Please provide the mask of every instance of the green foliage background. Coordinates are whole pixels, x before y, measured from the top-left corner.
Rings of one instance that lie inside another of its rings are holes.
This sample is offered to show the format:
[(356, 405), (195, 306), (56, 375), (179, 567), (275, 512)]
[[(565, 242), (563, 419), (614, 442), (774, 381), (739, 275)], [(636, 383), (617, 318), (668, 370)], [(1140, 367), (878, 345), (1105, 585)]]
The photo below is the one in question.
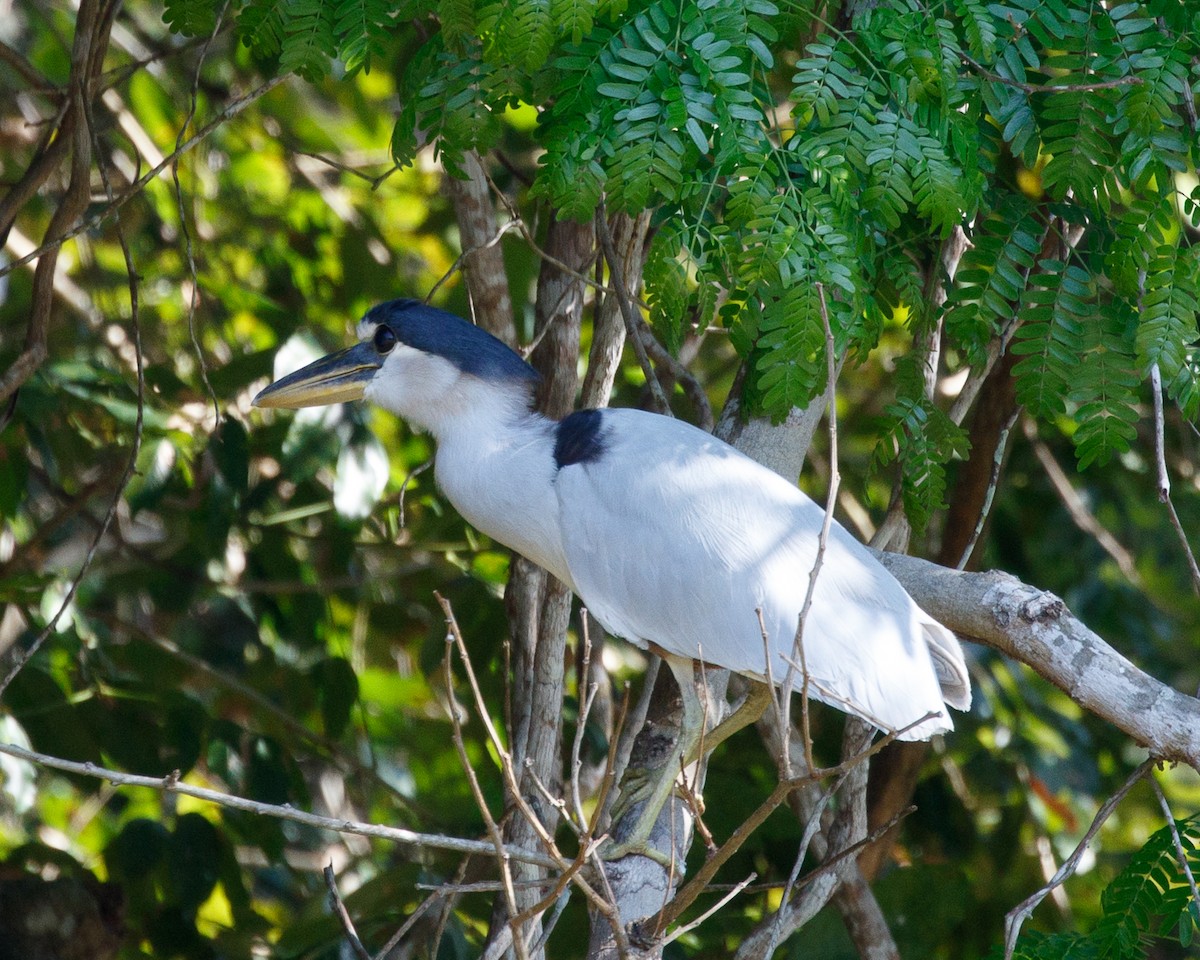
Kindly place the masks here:
[[(1101, 5), (1080, 0), (815, 5), (750, 2), (176, 0), (165, 5), (129, 0), (106, 67), (115, 71), (97, 135), (120, 183), (175, 145), (193, 101), (199, 123), (268, 75), (297, 73), (212, 134), (119, 214), (140, 279), (136, 333), (116, 222), (101, 222), (69, 244), (47, 362), (21, 392), (0, 442), (0, 599), (8, 610), (0, 636), (23, 645), (56, 613), (114, 496), (118, 511), (55, 635), (4, 694), (5, 734), (51, 754), (157, 776), (170, 773), (248, 797), (470, 837), (484, 830), (450, 744), (440, 669), (445, 632), (432, 590), (451, 598), (493, 702), (502, 705), (505, 553), (464, 526), (419, 468), (431, 445), (379, 411), (347, 408), (291, 418), (249, 413), (279, 349), (332, 349), (373, 302), (430, 290), (459, 254), (457, 230), (439, 181), (472, 150), (504, 155), (492, 174), (542, 238), (547, 217), (654, 210), (645, 295), (656, 333), (675, 349), (712, 324), (692, 367), (718, 404), (744, 361), (751, 409), (779, 418), (825, 387), (822, 283), (833, 337), (852, 362), (840, 380), (840, 462), (846, 488), (877, 523), (896, 483), (926, 552), (934, 554), (968, 443), (942, 395), (928, 396), (914, 348), (943, 320), (943, 375), (966, 371), (1011, 337), (1017, 395), (1043, 444), (1085, 470), (1071, 479), (1079, 499), (1132, 557), (1132, 574), (1072, 522), (1025, 437), (1013, 441), (981, 561), (1064, 596), (1073, 611), (1156, 677), (1187, 691), (1200, 681), (1196, 599), (1155, 489), (1148, 371), (1157, 363), (1168, 400), (1168, 455), (1184, 530), (1200, 529), (1196, 473), (1198, 241), (1196, 89), (1200, 11), (1191, 0)], [(0, 850), (19, 868), (92, 872), (125, 890), (132, 957), (335, 957), (338, 928), (326, 909), (319, 868), (335, 850), (360, 932), (377, 949), (424, 897), (417, 884), (452, 879), (457, 860), (376, 843), (336, 843), (313, 830), (9, 764), (0, 796)], [(1021, 667), (976, 650), (978, 704), (923, 778), (897, 866), (878, 889), (905, 956), (979, 958), (997, 949), (1003, 913), (1043, 882), (1037, 844), (1062, 859), (1139, 756), (1133, 744)], [(1041, 908), (1025, 956), (1135, 956), (1150, 933), (1189, 943), (1192, 926), (1176, 881), (1130, 887), (1167, 869), (1160, 807), (1149, 789), (1134, 792), (1102, 835), (1096, 862), (1068, 885), (1074, 917)], [(771, 788), (775, 768), (749, 735), (717, 755), (708, 786), (710, 828), (724, 837)], [(65, 81), (74, 14), (35, 0), (16, 13), (2, 38), (53, 85)], [(53, 116), (56, 100), (0, 62), (4, 117), (3, 180), (16, 180), (37, 151), (24, 115)], [(768, 892), (745, 895), (677, 945), (682, 956), (725, 956), (773, 903)], [(777, 814), (723, 876), (787, 877), (799, 829)], [(476, 956), (491, 899), (471, 894), (449, 912), (439, 956)], [(31, 274), (11, 270), (0, 306), (0, 366), (15, 358), (30, 306)], [(930, 274), (958, 225), (971, 239), (944, 306), (932, 301)], [(514, 231), (503, 242), (515, 299), (531, 301), (539, 260)], [(836, 915), (822, 916), (801, 938), (809, 956), (853, 956)], [(1200, 807), (1196, 774), (1173, 769), (1160, 775), (1178, 815)], [(552, 942), (557, 957), (580, 955), (585, 915), (571, 903)], [(131, 483), (120, 487), (139, 413), (135, 335), (145, 364), (142, 441)], [(468, 747), (496, 811), (501, 782), (477, 726)], [(48, 189), (23, 210), (16, 232), (40, 238), (55, 206)], [(437, 301), (464, 314), (470, 307), (455, 275)], [(619, 403), (641, 401), (636, 364), (618, 383)], [(333, 503), (382, 480), (381, 496)]]

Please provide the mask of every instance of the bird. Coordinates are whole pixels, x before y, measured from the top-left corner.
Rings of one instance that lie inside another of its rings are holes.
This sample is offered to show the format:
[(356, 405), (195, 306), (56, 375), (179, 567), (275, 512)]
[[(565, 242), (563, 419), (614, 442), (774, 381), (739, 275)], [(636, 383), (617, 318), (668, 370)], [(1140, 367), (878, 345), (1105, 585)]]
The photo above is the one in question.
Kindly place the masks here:
[[(800, 616), (817, 556), (826, 511), (784, 478), (709, 433), (676, 418), (637, 409), (584, 409), (553, 421), (533, 409), (539, 374), (512, 348), (473, 323), (415, 299), (395, 299), (370, 308), (358, 324), (359, 342), (275, 381), (252, 400), (257, 408), (299, 408), (361, 399), (389, 410), (435, 440), (435, 482), (464, 519), (478, 530), (537, 564), (566, 584), (609, 633), (662, 655), (679, 683), (684, 708), (677, 748), (689, 763), (704, 736), (705, 713), (695, 686), (695, 663), (732, 670), (764, 685), (791, 682), (795, 689), (905, 740), (925, 740), (954, 728), (946, 706), (969, 710), (972, 693), (963, 651), (955, 634), (921, 609), (885, 567), (836, 520), (831, 524), (800, 638)], [(675, 782), (670, 771), (645, 792), (647, 803), (630, 850), (645, 838)]]

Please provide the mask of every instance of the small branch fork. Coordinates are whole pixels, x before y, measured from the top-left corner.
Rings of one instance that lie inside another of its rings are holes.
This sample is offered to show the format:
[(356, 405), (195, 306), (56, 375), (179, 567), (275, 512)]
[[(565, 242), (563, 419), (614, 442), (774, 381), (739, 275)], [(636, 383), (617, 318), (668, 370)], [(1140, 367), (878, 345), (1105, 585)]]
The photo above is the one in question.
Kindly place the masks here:
[[(935, 717), (936, 713), (929, 713), (900, 730), (892, 732), (835, 766), (822, 769), (813, 767), (806, 773), (778, 782), (768, 797), (738, 827), (734, 832), (706, 861), (659, 915), (657, 925), (661, 931), (677, 920), (706, 888), (719, 869), (746, 841), (770, 815), (796, 790), (829, 779), (836, 781), (830, 791), (831, 797), (848, 773), (877, 753), (906, 731)], [(873, 835), (823, 863), (820, 869), (827, 869), (839, 860), (876, 839)], [(880, 835), (910, 811), (904, 811), (880, 830)], [(806, 876), (804, 883), (810, 882)]]
[[(590, 822), (576, 821), (566, 802), (545, 795), (579, 835), (579, 851), (574, 859), (567, 858), (559, 849), (554, 838), (522, 794), (512, 757), (492, 721), (467, 652), (465, 642), (449, 601), (435, 593), (446, 619), (448, 648), (458, 649), (477, 712), (485, 728), (490, 743), (500, 760), (501, 771), (510, 800), (535, 833), (548, 855), (538, 863), (556, 868), (561, 872), (547, 896), (524, 912), (517, 913), (511, 879), (506, 880), (505, 893), (510, 913), (508, 925), (513, 935), (512, 943), (519, 956), (525, 956), (532, 945), (526, 945), (520, 936), (521, 926), (556, 903), (569, 884), (574, 884), (610, 924), (621, 956), (627, 956), (629, 948), (624, 929), (612, 899), (600, 894), (582, 877), (582, 867), (589, 861), (594, 862), (603, 878), (603, 867), (597, 851), (608, 835), (594, 836), (605, 800), (613, 781), (611, 774), (617, 737), (612, 740), (607, 771), (601, 789), (601, 794)], [(455, 741), (476, 802), (493, 838), (493, 852), (500, 864), (502, 878), (507, 875), (507, 862), (512, 853), (501, 843), (498, 827), (490, 814), (463, 745), (461, 725), (453, 698), (453, 680), (448, 649), (445, 670)], [(586, 712), (581, 710), (580, 724), (586, 723)]]

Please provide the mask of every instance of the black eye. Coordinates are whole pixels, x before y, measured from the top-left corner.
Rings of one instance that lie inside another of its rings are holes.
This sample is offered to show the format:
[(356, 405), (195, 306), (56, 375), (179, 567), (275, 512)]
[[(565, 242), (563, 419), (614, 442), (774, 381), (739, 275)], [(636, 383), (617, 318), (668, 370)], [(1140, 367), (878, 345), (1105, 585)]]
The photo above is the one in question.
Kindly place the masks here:
[(397, 343), (397, 338), (393, 331), (386, 324), (382, 324), (376, 328), (373, 338), (373, 344), (378, 353), (385, 354), (391, 351)]

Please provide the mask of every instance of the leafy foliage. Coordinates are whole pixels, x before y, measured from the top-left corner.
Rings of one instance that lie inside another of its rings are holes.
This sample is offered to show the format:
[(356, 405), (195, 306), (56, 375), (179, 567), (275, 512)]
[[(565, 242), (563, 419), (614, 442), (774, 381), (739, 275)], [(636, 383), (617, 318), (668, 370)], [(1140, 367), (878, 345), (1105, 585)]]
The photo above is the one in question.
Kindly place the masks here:
[(876, 451), (874, 464), (881, 465), (896, 461), (902, 464), (902, 493), (906, 511), (917, 531), (922, 530), (934, 511), (942, 504), (946, 488), (946, 464), (953, 458), (964, 458), (970, 448), (965, 433), (926, 397), (922, 373), (913, 360), (907, 360), (897, 373), (897, 399), (884, 410), (889, 420), (888, 429)]
[[(1089, 935), (1063, 934), (1052, 936), (1023, 934), (1013, 954), (1015, 960), (1048, 960), (1052, 958), (1079, 958), (1085, 960), (1139, 960), (1146, 958), (1153, 939), (1171, 936), (1186, 950), (1192, 946), (1200, 929), (1200, 906), (1195, 901), (1176, 848), (1171, 826), (1164, 826), (1153, 834), (1101, 894), (1102, 917)], [(1174, 822), (1190, 871), (1200, 871), (1200, 818), (1194, 816)]]
[[(795, 284), (831, 283), (839, 344), (858, 356), (869, 352), (879, 327), (861, 320), (888, 246), (919, 230), (940, 239), (965, 226), (973, 242), (950, 296), (945, 328), (967, 363), (980, 363), (983, 345), (1018, 314), (1022, 398), (1041, 416), (1066, 410), (1065, 356), (1100, 341), (1106, 300), (1095, 288), (1083, 301), (1053, 271), (1070, 267), (1106, 285), (1104, 270), (1095, 248), (1074, 243), (1071, 255), (1042, 248), (1048, 233), (1096, 229), (1095, 216), (1133, 224), (1129, 212), (1169, 203), (1175, 172), (1194, 169), (1196, 140), (1185, 110), (1198, 43), (1185, 11), (1134, 2), (1105, 7), (1068, 0), (1015, 0), (1001, 7), (960, 0), (930, 10), (916, 0), (872, 4), (847, 32), (815, 29), (791, 71), (792, 124), (779, 127), (773, 84), (786, 16), (772, 0), (664, 0), (611, 4), (588, 0), (443, 0), (391, 8), (380, 0), (251, 0), (238, 12), (240, 35), (257, 53), (309, 78), (321, 77), (335, 54), (351, 71), (379, 59), (404, 19), (423, 16), (440, 25), (407, 57), (392, 151), (398, 163), (411, 163), (421, 145), (431, 140), (451, 171), (459, 171), (465, 150), (487, 151), (499, 143), (503, 111), (520, 102), (544, 104), (536, 137), (544, 152), (533, 193), (567, 216), (586, 220), (604, 197), (610, 209), (635, 211), (652, 206), (700, 227), (672, 236), (676, 251), (657, 245), (647, 289), (661, 327), (665, 305), (702, 323), (713, 322), (714, 289), (732, 291), (735, 307), (721, 313), (743, 355), (761, 362), (756, 401), (776, 418), (813, 397), (823, 381), (806, 362), (780, 362), (781, 342), (811, 352), (819, 320), (810, 296), (793, 292)], [(1144, 252), (1145, 315), (1136, 335), (1139, 368), (1158, 361), (1168, 384), (1183, 376), (1183, 354), (1194, 337), (1195, 257), (1176, 230), (1164, 244)], [(1128, 440), (1130, 391), (1114, 390), (1105, 372), (1105, 388), (1082, 390), (1080, 423), (1089, 423), (1080, 463), (1103, 462)], [(182, 32), (197, 33), (213, 19), (211, 0), (171, 0), (166, 15)], [(1035, 190), (984, 180), (1006, 153), (1038, 178)], [(689, 263), (693, 272), (686, 301), (671, 259)]]
[[(740, 368), (747, 409), (782, 419), (827, 387), (827, 329), (839, 358), (839, 454), (848, 506), (866, 531), (897, 488), (929, 555), (954, 536), (939, 505), (963, 500), (967, 426), (950, 419), (956, 385), (1015, 348), (1018, 392), (1047, 449), (1078, 462), (1077, 498), (1136, 560), (1133, 573), (1073, 524), (1027, 444), (1014, 437), (980, 550), (986, 562), (1059, 594), (1095, 629), (1177, 689), (1195, 688), (1197, 606), (1147, 474), (1151, 365), (1163, 374), (1171, 470), (1196, 472), (1192, 422), (1200, 411), (1200, 198), (1194, 118), (1200, 26), (1191, 1), (897, 0), (834, 6), (753, 0), (125, 0), (115, 15), (137, 44), (98, 63), (108, 98), (97, 102), (93, 156), (119, 184), (172, 151), (193, 98), (197, 127), (272, 72), (300, 74), (220, 124), (178, 164), (180, 203), (169, 177), (153, 181), (63, 249), (46, 363), (21, 392), (0, 441), (0, 646), (24, 647), (56, 611), (114, 496), (116, 515), (59, 627), (3, 695), (3, 734), (49, 753), (327, 812), (477, 838), (486, 832), (451, 746), (439, 662), (446, 632), (432, 590), (454, 600), (490, 703), (505, 703), (501, 592), (510, 557), (457, 519), (422, 467), (430, 446), (386, 416), (339, 409), (318, 420), (247, 412), (277, 353), (334, 347), (371, 302), (430, 291), (462, 250), (440, 183), (475, 151), (539, 243), (551, 217), (588, 221), (598, 210), (653, 213), (643, 295), (655, 331), (718, 401)], [(38, 875), (85, 867), (124, 890), (130, 943), (121, 957), (333, 957), (341, 932), (310, 863), (326, 862), (331, 836), (147, 791), (108, 787), (0, 761), (0, 841), (7, 867)], [(1034, 835), (1063, 851), (1129, 762), (1126, 736), (1087, 717), (1064, 695), (981, 649), (974, 664), (980, 702), (938, 759), (962, 778), (925, 777), (904, 838), (915, 867), (889, 870), (876, 887), (906, 956), (986, 957), (996, 944), (1002, 913), (1043, 881)], [(1192, 937), (1195, 924), (1160, 832), (1120, 871), (1161, 810), (1134, 795), (1092, 869), (1068, 886), (1081, 931), (1024, 938), (1026, 956), (1139, 956), (1149, 936)], [(32, 84), (15, 56), (0, 64), (6, 183), (37, 163), (61, 107), (75, 6), (36, 1), (15, 5), (4, 42), (50, 81)], [(416, 884), (451, 882), (460, 864), (446, 855), (344, 841), (336, 852), (358, 891), (346, 900), (367, 942), (378, 947), (423, 901)], [(727, 837), (775, 781), (772, 760), (749, 737), (715, 756), (705, 822)], [(750, 890), (672, 946), (684, 956), (723, 956), (774, 904)], [(136, 261), (146, 385), (143, 445), (127, 488), (120, 485), (139, 406), (119, 225)], [(788, 877), (799, 829), (776, 816), (726, 870)], [(8, 368), (31, 312), (31, 273), (0, 266), (1, 367)], [(492, 900), (466, 893), (446, 915), (440, 956), (479, 956)], [(12, 240), (45, 236), (62, 187), (53, 180), (20, 209)], [(502, 241), (514, 301), (536, 286), (539, 257), (510, 230)], [(573, 898), (551, 939), (553, 956), (578, 957), (587, 941), (585, 907)], [(847, 954), (839, 918), (818, 919), (803, 946), (817, 957)], [(476, 729), (466, 746), (495, 813), (504, 792)], [(1189, 481), (1174, 490), (1184, 530), (1200, 530), (1200, 494)], [(1173, 805), (1196, 804), (1193, 782), (1162, 772)], [(641, 372), (622, 367), (618, 403), (640, 403)], [(465, 316), (472, 307), (454, 275), (436, 297)], [(1189, 851), (1197, 844), (1196, 820), (1180, 821)], [(838, 739), (826, 723), (818, 750)]]

